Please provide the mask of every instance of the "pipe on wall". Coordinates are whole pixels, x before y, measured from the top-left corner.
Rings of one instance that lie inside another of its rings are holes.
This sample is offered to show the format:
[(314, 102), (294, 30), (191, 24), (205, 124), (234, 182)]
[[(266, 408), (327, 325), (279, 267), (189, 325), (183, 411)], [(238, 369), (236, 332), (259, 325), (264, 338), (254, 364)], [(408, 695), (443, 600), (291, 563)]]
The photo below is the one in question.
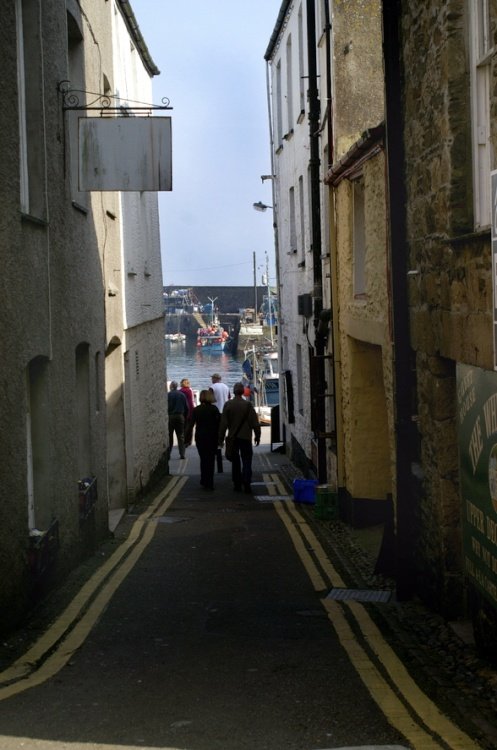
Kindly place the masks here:
[(321, 244), (321, 221), (320, 202), (321, 198), (320, 179), (319, 135), (320, 131), (320, 103), (318, 90), (315, 0), (307, 0), (306, 10), (307, 22), (308, 90), (309, 118), (310, 158), (309, 162), (311, 190), (311, 243), (313, 259), (313, 293), (314, 315), (314, 349), (310, 352), (311, 394), (311, 423), (317, 443), (317, 470), (319, 483), (327, 483), (326, 451), (326, 424), (325, 393), (326, 389), (324, 355), (327, 338), (320, 329), (320, 317), (323, 307)]

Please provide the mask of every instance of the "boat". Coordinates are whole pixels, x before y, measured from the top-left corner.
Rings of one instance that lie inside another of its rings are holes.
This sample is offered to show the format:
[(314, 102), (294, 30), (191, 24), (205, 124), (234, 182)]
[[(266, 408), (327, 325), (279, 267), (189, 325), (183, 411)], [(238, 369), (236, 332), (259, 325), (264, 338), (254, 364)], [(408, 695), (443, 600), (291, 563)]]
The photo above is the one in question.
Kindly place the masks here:
[(166, 333), (165, 335), (165, 339), (173, 343), (182, 343), (186, 341), (186, 335), (180, 332), (176, 332), (178, 333)]
[(279, 404), (279, 372), (278, 353), (273, 347), (265, 348), (258, 348), (254, 347), (244, 352), (244, 360), (242, 364), (242, 382), (245, 387), (245, 395), (253, 403), (261, 424), (266, 425), (271, 425), (271, 411), (273, 407)]
[(210, 324), (200, 327), (197, 331), (197, 346), (203, 350), (214, 353), (228, 352), (231, 348), (232, 340), (228, 332), (219, 324), (218, 311), (214, 304), (217, 298), (209, 298), (209, 304), (204, 305), (203, 311), (211, 316)]
[(229, 344), (230, 339), (229, 334), (223, 327), (216, 323), (206, 327), (199, 328), (197, 332), (197, 347), (210, 352), (224, 352)]

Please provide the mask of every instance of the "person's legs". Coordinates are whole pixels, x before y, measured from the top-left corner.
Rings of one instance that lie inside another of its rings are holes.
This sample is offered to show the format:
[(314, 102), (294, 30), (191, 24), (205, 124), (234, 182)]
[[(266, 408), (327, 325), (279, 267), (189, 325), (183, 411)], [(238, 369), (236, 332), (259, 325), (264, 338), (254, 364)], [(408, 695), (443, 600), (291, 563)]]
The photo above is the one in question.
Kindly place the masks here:
[(170, 415), (168, 421), (169, 444), (168, 449), (168, 458), (170, 458), (173, 446), (174, 434), (174, 415)]
[(240, 439), (239, 442), (242, 465), (241, 474), (242, 482), (246, 491), (251, 491), (252, 467), (252, 462), (253, 452), (251, 440)]
[(214, 488), (214, 472), (216, 456), (216, 451), (209, 447), (205, 454), (205, 460), (204, 473), (206, 481), (206, 486), (209, 490)]
[(240, 457), (240, 442), (238, 438), (235, 438), (234, 443), (233, 449), (232, 468), (232, 478), (235, 490), (241, 490), (242, 486), (242, 473)]
[(197, 443), (197, 449), (200, 459), (200, 482), (201, 486), (205, 487), (206, 483), (204, 459), (205, 455), (205, 447), (201, 444)]
[(185, 421), (183, 415), (175, 415), (174, 427), (176, 434), (180, 458), (185, 458), (185, 439), (184, 441)]

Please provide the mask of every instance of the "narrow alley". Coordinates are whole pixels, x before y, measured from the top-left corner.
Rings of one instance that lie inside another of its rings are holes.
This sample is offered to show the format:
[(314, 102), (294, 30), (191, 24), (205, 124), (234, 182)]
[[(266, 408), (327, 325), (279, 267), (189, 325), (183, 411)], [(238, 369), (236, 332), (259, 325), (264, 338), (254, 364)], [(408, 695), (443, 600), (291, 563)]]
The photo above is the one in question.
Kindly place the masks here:
[(330, 598), (330, 593), (353, 587), (337, 556), (323, 546), (315, 534), (312, 507), (293, 503), (288, 475), (291, 467), (286, 456), (271, 451), (266, 438), (255, 453), (252, 494), (233, 493), (228, 462), (216, 477), (214, 492), (205, 492), (199, 485), (199, 463), (195, 448), (189, 448), (186, 461), (178, 461), (175, 447), (167, 481), (160, 491), (123, 518), (109, 541), (34, 613), (24, 632), (16, 633), (7, 645), (12, 661), (2, 664), (0, 695), (0, 749), (41, 748), (163, 748), (183, 750), (241, 749), (312, 750), (361, 746), (458, 750), (489, 746), (454, 724), (415, 684), (375, 624), (367, 604)]

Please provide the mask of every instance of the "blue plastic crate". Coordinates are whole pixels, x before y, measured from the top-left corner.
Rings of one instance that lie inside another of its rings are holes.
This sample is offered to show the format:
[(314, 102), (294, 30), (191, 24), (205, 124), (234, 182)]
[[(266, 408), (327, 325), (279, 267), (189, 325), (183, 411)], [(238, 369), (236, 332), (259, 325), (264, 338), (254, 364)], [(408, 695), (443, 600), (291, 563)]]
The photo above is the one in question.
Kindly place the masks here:
[(295, 479), (293, 482), (293, 489), (294, 501), (297, 502), (311, 504), (315, 504), (316, 500), (316, 489), (318, 485), (318, 480)]

